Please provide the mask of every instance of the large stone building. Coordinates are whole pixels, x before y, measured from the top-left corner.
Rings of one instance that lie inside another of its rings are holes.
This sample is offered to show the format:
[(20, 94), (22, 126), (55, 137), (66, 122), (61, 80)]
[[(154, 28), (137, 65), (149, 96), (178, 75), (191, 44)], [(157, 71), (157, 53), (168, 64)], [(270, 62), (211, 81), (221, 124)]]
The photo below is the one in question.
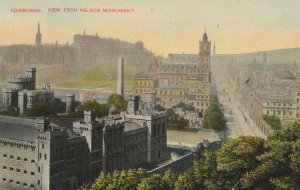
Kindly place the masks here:
[(21, 115), (29, 108), (33, 105), (39, 103), (47, 103), (53, 106), (54, 102), (54, 91), (51, 89), (49, 84), (46, 84), (44, 88), (36, 89), (36, 68), (27, 68), (25, 75), (13, 75), (8, 77), (7, 81), (7, 85), (5, 89), (3, 89), (3, 103), (6, 110), (13, 109), (17, 111)]
[(211, 42), (209, 41), (206, 33), (204, 33), (202, 41), (199, 41), (199, 54), (169, 54), (168, 58), (161, 58), (156, 61), (156, 63), (150, 66), (149, 72), (135, 75), (134, 80), (134, 94), (139, 95), (144, 99), (144, 93), (150, 91), (156, 91), (158, 101), (166, 107), (170, 107), (180, 102), (192, 104), (198, 112), (205, 112), (209, 104), (211, 97), (210, 84), (211, 80), (210, 61), (210, 54)]
[(52, 189), (58, 190), (71, 189), (76, 189), (78, 185), (90, 182), (90, 158), (87, 140), (82, 136), (77, 136), (71, 131), (65, 128), (54, 125), (47, 119), (39, 119), (35, 120), (9, 117), (5, 116), (0, 116), (0, 127), (1, 131), (0, 138), (0, 147), (1, 172), (0, 189), (41, 189), (45, 190)]
[(0, 161), (1, 165), (0, 180), (0, 189), (18, 189), (69, 190), (76, 190), (80, 185), (89, 183), (99, 176), (100, 172), (112, 172), (116, 170), (120, 170), (144, 166), (151, 166), (166, 160), (170, 157), (167, 151), (166, 113), (153, 110), (155, 103), (155, 93), (148, 93), (144, 105), (139, 105), (139, 97), (133, 96), (129, 98), (129, 102), (127, 110), (119, 115), (110, 115), (104, 118), (96, 118), (93, 111), (84, 111), (84, 118), (79, 121), (75, 121), (72, 128), (68, 128), (51, 123), (49, 119), (45, 118), (39, 118), (35, 120), (4, 116), (0, 116)]

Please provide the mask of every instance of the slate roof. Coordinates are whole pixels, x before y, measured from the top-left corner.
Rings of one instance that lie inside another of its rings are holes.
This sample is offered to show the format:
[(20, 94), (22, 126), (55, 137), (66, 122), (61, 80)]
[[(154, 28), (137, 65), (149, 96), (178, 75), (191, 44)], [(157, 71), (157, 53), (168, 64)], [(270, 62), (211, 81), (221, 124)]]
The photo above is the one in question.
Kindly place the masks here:
[(34, 142), (34, 136), (35, 120), (31, 119), (27, 119), (14, 117), (4, 116), (0, 116), (0, 137), (8, 138), (18, 140), (26, 141), (30, 142)]
[(125, 132), (130, 131), (136, 130), (137, 129), (143, 128), (143, 127), (133, 121), (126, 121), (125, 124), (124, 130)]

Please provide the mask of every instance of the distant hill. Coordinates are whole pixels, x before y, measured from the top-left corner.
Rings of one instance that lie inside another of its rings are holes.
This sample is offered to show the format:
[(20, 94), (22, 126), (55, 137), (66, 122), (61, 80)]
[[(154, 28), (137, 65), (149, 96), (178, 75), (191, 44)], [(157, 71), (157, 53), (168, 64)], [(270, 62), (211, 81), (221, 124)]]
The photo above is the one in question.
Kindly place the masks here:
[(138, 41), (135, 43), (126, 42), (118, 39), (108, 38), (102, 38), (96, 35), (75, 34), (73, 44), (43, 44), (40, 46), (18, 44), (20, 45), (0, 46), (0, 73), (2, 73), (0, 80), (4, 80), (4, 75), (15, 73), (13, 74), (23, 73), (24, 69), (29, 66), (34, 66), (38, 68), (37, 73), (38, 83), (41, 84), (48, 82), (52, 83), (54, 86), (69, 87), (103, 88), (107, 88), (111, 89), (115, 88), (118, 58), (123, 57), (125, 62), (125, 66), (126, 84), (128, 87), (132, 86), (132, 78), (135, 73), (147, 70), (148, 66), (155, 61), (155, 55), (145, 47), (142, 41)]
[(250, 53), (238, 54), (221, 54), (213, 56), (212, 57), (212, 61), (217, 63), (218, 62), (222, 63), (231, 62), (231, 58), (235, 63), (253, 63), (255, 58), (257, 63), (262, 63), (264, 54), (265, 53), (267, 57), (267, 64), (288, 63), (294, 63), (295, 61), (300, 64), (300, 48), (294, 48), (290, 49), (283, 49), (264, 51)]

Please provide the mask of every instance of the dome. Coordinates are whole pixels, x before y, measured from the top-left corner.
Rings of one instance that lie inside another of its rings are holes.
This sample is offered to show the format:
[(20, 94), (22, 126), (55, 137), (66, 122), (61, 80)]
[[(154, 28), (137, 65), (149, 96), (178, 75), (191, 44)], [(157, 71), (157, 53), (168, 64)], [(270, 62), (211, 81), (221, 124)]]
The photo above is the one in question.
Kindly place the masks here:
[(285, 70), (287, 71), (280, 71), (275, 74), (275, 77), (279, 79), (291, 80), (295, 80), (296, 78), (296, 77), (291, 71)]

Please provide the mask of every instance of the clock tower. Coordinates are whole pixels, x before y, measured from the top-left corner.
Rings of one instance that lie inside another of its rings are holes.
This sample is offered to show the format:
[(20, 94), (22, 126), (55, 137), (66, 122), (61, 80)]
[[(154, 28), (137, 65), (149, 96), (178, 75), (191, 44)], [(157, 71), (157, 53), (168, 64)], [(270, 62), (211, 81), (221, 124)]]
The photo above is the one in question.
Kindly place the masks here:
[(198, 73), (201, 80), (205, 82), (209, 82), (211, 81), (210, 64), (210, 51), (211, 43), (208, 39), (206, 32), (206, 30), (204, 34), (203, 33), (203, 37), (202, 41), (199, 41), (199, 56), (198, 69)]

